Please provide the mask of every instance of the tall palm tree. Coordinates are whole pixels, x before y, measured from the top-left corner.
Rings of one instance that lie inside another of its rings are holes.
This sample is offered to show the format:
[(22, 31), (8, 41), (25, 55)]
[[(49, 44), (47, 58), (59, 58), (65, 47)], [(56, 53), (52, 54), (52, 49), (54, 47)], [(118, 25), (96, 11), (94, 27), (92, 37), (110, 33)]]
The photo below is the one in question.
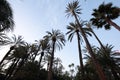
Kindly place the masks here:
[(11, 7), (7, 0), (0, 0), (0, 32), (13, 30), (14, 27), (13, 14)]
[(13, 50), (15, 49), (13, 48), (20, 46), (21, 45), (25, 45), (25, 41), (23, 40), (22, 36), (15, 37), (17, 36), (13, 35), (11, 41), (10, 42), (12, 46), (11, 45), (10, 49), (3, 58), (0, 63), (0, 67), (1, 66), (3, 62), (8, 56), (11, 52)]
[(95, 9), (92, 11), (94, 11), (92, 15), (93, 15), (93, 18), (91, 20), (93, 25), (97, 26), (97, 28), (102, 28), (104, 26), (105, 29), (110, 29), (111, 26), (115, 27), (116, 29), (120, 31), (120, 26), (119, 26), (115, 23), (111, 20), (113, 20), (119, 17), (120, 15), (120, 8), (118, 7), (112, 6), (112, 3), (109, 3), (107, 4), (104, 3), (102, 4), (97, 8), (99, 9)]
[[(79, 58), (80, 62), (81, 70), (82, 77), (84, 77), (84, 70), (83, 65), (82, 54), (81, 49), (80, 42), (82, 39), (82, 37), (79, 30), (79, 26), (75, 23), (70, 23), (67, 27), (68, 31), (69, 30), (66, 34), (68, 35), (69, 33), (68, 40), (70, 40), (70, 42), (71, 42), (74, 35), (76, 34), (78, 43), (78, 44)], [(91, 37), (91, 34), (89, 32), (89, 28), (83, 28), (84, 32), (86, 32), (87, 35), (88, 33)]]
[(97, 60), (96, 62), (96, 58), (93, 52), (90, 44), (86, 36), (84, 31), (83, 30), (78, 18), (78, 16), (81, 12), (79, 11), (81, 10), (79, 4), (79, 2), (78, 1), (74, 1), (71, 3), (69, 3), (67, 7), (65, 8), (67, 8), (66, 11), (67, 15), (70, 15), (74, 17), (77, 23), (80, 28), (81, 29), (79, 29), (85, 41), (87, 49), (88, 49), (88, 51), (90, 54), (92, 58), (92, 60), (94, 64), (99, 75), (99, 78), (102, 80), (106, 80), (105, 76), (100, 65), (99, 65)]
[(62, 47), (62, 45), (65, 45), (65, 39), (64, 35), (59, 31), (61, 30), (53, 30), (52, 28), (52, 32), (47, 31), (47, 35), (43, 37), (48, 40), (51, 47), (51, 56), (50, 65), (48, 73), (48, 80), (52, 80), (52, 69), (54, 57), (54, 53), (56, 48), (58, 47), (59, 49), (59, 51)]

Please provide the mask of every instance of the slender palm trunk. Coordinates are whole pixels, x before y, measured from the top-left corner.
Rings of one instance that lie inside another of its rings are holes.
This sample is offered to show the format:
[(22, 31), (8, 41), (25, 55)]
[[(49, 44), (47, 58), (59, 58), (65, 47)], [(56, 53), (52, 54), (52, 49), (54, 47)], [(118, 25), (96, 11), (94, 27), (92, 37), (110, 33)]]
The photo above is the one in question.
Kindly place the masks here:
[(1, 65), (6, 58), (7, 58), (10, 53), (14, 48), (14, 46), (10, 47), (10, 49), (7, 53), (3, 58), (0, 63), (0, 67)]
[(92, 58), (92, 60), (98, 73), (100, 79), (102, 80), (106, 80), (106, 78), (101, 67), (98, 63), (98, 61), (96, 61), (96, 58), (93, 52), (90, 44), (85, 34), (85, 33), (82, 28), (80, 24), (76, 14), (75, 13), (74, 11), (73, 14), (77, 22), (80, 27), (80, 31), (86, 43), (86, 48), (87, 46), (88, 51)]
[(39, 67), (40, 69), (42, 58), (44, 56), (44, 52), (41, 52), (41, 55), (39, 61)]
[(119, 26), (111, 20), (107, 18), (106, 19), (106, 20), (108, 23), (109, 24), (116, 28), (119, 32), (120, 30), (120, 26)]
[(35, 61), (35, 59), (37, 55), (37, 53), (38, 53), (40, 49), (40, 45), (39, 45), (37, 50), (35, 51), (34, 56), (32, 60)]
[(101, 47), (105, 50), (105, 48), (100, 40), (92, 29), (90, 27), (91, 31), (99, 43)]
[(14, 61), (11, 68), (10, 67), (10, 71), (8, 71), (8, 74), (7, 72), (5, 80), (9, 80), (9, 79), (13, 73), (17, 64), (18, 64), (19, 60), (20, 59), (18, 59)]
[(82, 55), (80, 43), (79, 33), (77, 32), (76, 31), (78, 43), (79, 56), (81, 71), (82, 79), (83, 80), (84, 80), (84, 69), (83, 64)]
[(53, 42), (53, 48), (51, 56), (50, 64), (48, 74), (48, 80), (52, 80), (53, 76), (52, 73), (52, 68), (54, 57), (54, 52), (55, 46), (55, 42)]

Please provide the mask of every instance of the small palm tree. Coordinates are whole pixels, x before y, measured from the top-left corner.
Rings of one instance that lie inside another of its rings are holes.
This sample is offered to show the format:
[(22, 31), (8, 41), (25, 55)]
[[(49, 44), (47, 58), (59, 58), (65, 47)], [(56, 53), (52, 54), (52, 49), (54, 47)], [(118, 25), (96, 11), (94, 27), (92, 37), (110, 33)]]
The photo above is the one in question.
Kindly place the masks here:
[(54, 57), (54, 53), (56, 48), (58, 47), (59, 49), (59, 51), (62, 47), (62, 45), (65, 45), (65, 39), (64, 35), (59, 31), (61, 30), (53, 30), (52, 28), (52, 32), (47, 31), (47, 35), (43, 37), (47, 40), (48, 40), (51, 47), (51, 57), (49, 70), (48, 75), (48, 80), (52, 80), (52, 68)]
[(50, 48), (50, 45), (47, 43), (50, 41), (43, 39), (39, 41), (40, 47), (41, 55), (39, 59), (39, 68), (41, 65), (42, 58), (44, 55), (44, 53), (48, 53)]
[(91, 20), (93, 25), (97, 26), (97, 28), (102, 28), (104, 26), (105, 29), (110, 29), (111, 26), (115, 27), (116, 29), (120, 31), (120, 26), (119, 26), (115, 23), (111, 20), (113, 20), (119, 17), (120, 15), (120, 8), (112, 6), (112, 3), (109, 3), (107, 4), (104, 3), (102, 4), (97, 8), (99, 9), (95, 9), (92, 11), (94, 11), (92, 15), (93, 15), (93, 18)]
[(13, 30), (14, 27), (13, 14), (11, 7), (7, 0), (0, 0), (0, 32)]
[(96, 60), (95, 55), (92, 50), (91, 46), (85, 34), (84, 30), (83, 30), (78, 18), (78, 15), (82, 13), (80, 12), (81, 10), (79, 4), (79, 2), (78, 1), (74, 1), (71, 3), (69, 3), (67, 7), (65, 8), (67, 8), (66, 11), (67, 15), (69, 16), (70, 15), (74, 17), (77, 23), (80, 28), (81, 29), (79, 29), (83, 37), (86, 44), (86, 46), (88, 50), (88, 51), (90, 54), (92, 58), (92, 59), (97, 71), (98, 71), (99, 76), (101, 80), (106, 80), (106, 79), (101, 67)]

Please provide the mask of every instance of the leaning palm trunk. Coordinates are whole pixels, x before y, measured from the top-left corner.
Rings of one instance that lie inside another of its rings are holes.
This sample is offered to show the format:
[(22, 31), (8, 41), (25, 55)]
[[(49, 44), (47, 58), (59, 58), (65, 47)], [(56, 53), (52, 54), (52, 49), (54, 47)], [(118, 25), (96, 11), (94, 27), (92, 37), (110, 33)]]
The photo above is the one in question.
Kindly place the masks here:
[(77, 17), (77, 16), (74, 11), (72, 12), (77, 22), (78, 26), (80, 26), (80, 31), (86, 43), (86, 46), (92, 58), (92, 60), (98, 73), (100, 79), (102, 80), (106, 80), (106, 78), (101, 67), (98, 63), (98, 61), (96, 61), (96, 58), (93, 52), (90, 44), (81, 26)]
[(2, 65), (3, 61), (7, 58), (10, 53), (14, 48), (14, 46), (13, 46), (11, 47), (10, 48), (10, 49), (7, 53), (3, 58), (0, 63), (0, 67)]
[(10, 72), (9, 70), (6, 75), (5, 80), (9, 80), (11, 77), (15, 69), (15, 68), (17, 65), (19, 61), (19, 59), (15, 60), (10, 68)]
[(92, 28), (89, 27), (91, 31), (99, 43), (101, 47), (105, 50), (106, 50), (99, 38), (97, 36), (92, 29)]
[(53, 77), (52, 72), (52, 68), (54, 57), (55, 44), (55, 42), (53, 42), (53, 48), (51, 56), (49, 69), (48, 74), (48, 80), (52, 80)]
[(82, 55), (80, 43), (80, 40), (78, 32), (76, 32), (78, 40), (78, 44), (79, 54), (80, 63), (81, 71), (82, 80), (84, 80), (84, 69), (83, 64)]
[(105, 18), (108, 24), (112, 25), (114, 27), (119, 31), (120, 31), (120, 26), (119, 26), (111, 20), (107, 18)]

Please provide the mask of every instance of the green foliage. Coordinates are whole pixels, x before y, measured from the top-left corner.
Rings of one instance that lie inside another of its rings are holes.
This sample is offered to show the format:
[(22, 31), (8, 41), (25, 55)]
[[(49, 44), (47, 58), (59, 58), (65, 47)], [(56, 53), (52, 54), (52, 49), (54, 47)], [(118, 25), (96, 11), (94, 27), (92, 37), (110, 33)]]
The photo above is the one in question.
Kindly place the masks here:
[(99, 9), (94, 9), (92, 14), (93, 18), (91, 18), (92, 24), (96, 26), (98, 27), (96, 28), (102, 28), (104, 26), (105, 29), (110, 29), (111, 27), (110, 28), (111, 24), (110, 25), (109, 20), (113, 20), (119, 17), (120, 15), (120, 9), (118, 7), (114, 6), (111, 6), (114, 4), (110, 3), (107, 4), (104, 3), (102, 4), (97, 8)]

